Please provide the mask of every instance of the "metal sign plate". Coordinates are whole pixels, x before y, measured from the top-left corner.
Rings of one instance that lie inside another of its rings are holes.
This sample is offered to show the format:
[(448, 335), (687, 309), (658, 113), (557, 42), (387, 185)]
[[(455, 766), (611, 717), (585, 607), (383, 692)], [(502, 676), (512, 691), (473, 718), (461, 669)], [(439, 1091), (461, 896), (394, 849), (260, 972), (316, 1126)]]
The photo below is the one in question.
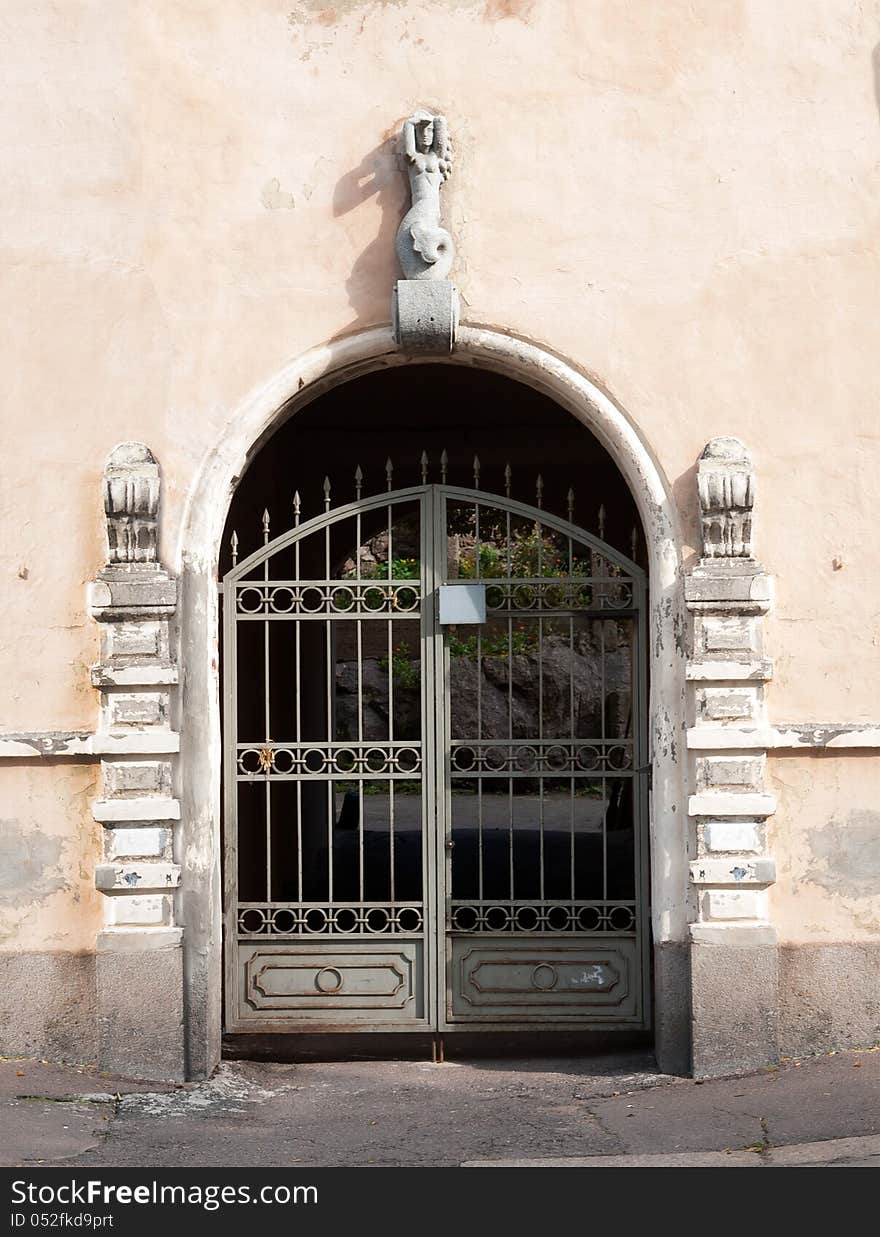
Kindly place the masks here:
[(439, 585), (439, 621), (441, 625), (450, 624), (484, 624), (486, 620), (486, 585), (478, 583)]

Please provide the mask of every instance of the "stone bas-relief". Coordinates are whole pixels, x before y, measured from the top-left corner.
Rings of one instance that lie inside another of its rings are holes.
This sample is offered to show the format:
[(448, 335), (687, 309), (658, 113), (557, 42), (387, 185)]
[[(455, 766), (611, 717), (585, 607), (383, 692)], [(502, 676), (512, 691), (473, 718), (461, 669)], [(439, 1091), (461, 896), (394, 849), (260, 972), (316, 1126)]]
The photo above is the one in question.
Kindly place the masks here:
[(455, 251), (451, 236), (440, 222), (440, 189), (452, 171), (452, 154), (445, 117), (420, 110), (404, 123), (401, 138), (401, 160), (408, 175), (412, 202), (398, 229), (396, 240), (396, 250), (405, 278), (420, 280), (445, 280), (450, 272)]
[(452, 171), (452, 150), (445, 117), (420, 109), (404, 123), (400, 137), (399, 159), (409, 181), (411, 204), (399, 226), (396, 237), (396, 252), (404, 277), (395, 286), (392, 311), (395, 336), (399, 346), (418, 351), (450, 352), (454, 346), (459, 316), (458, 290), (447, 280), (456, 253), (451, 235), (441, 222), (440, 190)]

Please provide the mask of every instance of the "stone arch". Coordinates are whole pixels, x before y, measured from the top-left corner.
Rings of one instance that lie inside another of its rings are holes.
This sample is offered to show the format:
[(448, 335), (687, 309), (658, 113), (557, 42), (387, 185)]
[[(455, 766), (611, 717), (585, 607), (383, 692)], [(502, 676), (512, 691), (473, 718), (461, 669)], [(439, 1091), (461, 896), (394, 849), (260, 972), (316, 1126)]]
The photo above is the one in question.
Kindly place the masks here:
[[(397, 349), (389, 327), (376, 327), (315, 347), (290, 363), (235, 410), (221, 436), (205, 457), (187, 500), (175, 564), (180, 574), (181, 754), (182, 863), (181, 918), (184, 928), (188, 1075), (195, 1078), (209, 1074), (219, 1057), (221, 1026), (221, 974), (220, 733), (217, 565), (222, 534), (233, 491), (249, 462), (279, 425), (329, 388), (374, 369), (416, 363), (419, 359)], [(578, 368), (540, 345), (489, 328), (461, 326), (452, 363), (494, 370), (547, 394), (585, 425), (614, 459), (636, 502), (647, 542), (651, 585), (650, 643), (652, 788), (650, 816), (656, 1048), (661, 1067), (675, 1073), (688, 1069), (690, 996), (686, 979), (688, 860), (683, 733), (685, 722), (684, 609), (679, 521), (669, 486), (651, 450), (622, 409)]]

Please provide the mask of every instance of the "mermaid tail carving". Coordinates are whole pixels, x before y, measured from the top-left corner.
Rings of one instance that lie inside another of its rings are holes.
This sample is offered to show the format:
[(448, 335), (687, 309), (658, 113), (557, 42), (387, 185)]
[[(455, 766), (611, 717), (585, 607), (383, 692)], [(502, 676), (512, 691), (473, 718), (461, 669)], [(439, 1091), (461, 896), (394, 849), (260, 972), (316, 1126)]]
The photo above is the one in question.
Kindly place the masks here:
[(445, 118), (421, 110), (405, 123), (401, 136), (401, 156), (409, 176), (412, 198), (412, 204), (401, 223), (396, 236), (396, 250), (404, 276), (408, 279), (446, 280), (450, 271), (455, 251), (451, 235), (440, 223), (440, 188), (451, 172), (451, 152)]

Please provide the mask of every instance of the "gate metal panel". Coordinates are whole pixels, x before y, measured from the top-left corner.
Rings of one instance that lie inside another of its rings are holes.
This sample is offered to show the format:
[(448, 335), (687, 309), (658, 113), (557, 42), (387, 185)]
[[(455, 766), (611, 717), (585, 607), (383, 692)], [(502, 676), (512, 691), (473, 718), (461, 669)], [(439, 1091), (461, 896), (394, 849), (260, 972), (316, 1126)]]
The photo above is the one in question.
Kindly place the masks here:
[[(301, 524), (297, 497), (293, 529), (270, 541), (268, 512), (263, 519), (263, 545), (224, 577), (224, 787), (227, 1029), (394, 1030), (648, 1024), (644, 575), (635, 563), (571, 522), (532, 505), (483, 491), (428, 484), (392, 491), (390, 471), (387, 493), (357, 500), (332, 510), (327, 481), (324, 514)], [(439, 624), (438, 589), (484, 584), (487, 623), (458, 630)], [(419, 736), (399, 734), (395, 695), (397, 677), (420, 706)], [(586, 690), (601, 701), (597, 734), (575, 714), (584, 679), (601, 677)], [(566, 671), (570, 725), (548, 695), (549, 663)], [(394, 560), (395, 530), (418, 520), (418, 559)], [(362, 545), (381, 523), (387, 535), (386, 564), (364, 569)], [(370, 691), (387, 675), (387, 733), (378, 736)], [(485, 694), (506, 675), (508, 717), (487, 715)], [(475, 703), (474, 733), (462, 732), (461, 692), (470, 682)], [(615, 693), (629, 701), (629, 722), (607, 726), (608, 702)], [(450, 535), (467, 548), (450, 563)], [(398, 637), (401, 626), (416, 633), (415, 647)], [(354, 548), (354, 561), (340, 562), (340, 546)], [(615, 846), (621, 872), (609, 879)], [(534, 680), (515, 710), (513, 697)]]

